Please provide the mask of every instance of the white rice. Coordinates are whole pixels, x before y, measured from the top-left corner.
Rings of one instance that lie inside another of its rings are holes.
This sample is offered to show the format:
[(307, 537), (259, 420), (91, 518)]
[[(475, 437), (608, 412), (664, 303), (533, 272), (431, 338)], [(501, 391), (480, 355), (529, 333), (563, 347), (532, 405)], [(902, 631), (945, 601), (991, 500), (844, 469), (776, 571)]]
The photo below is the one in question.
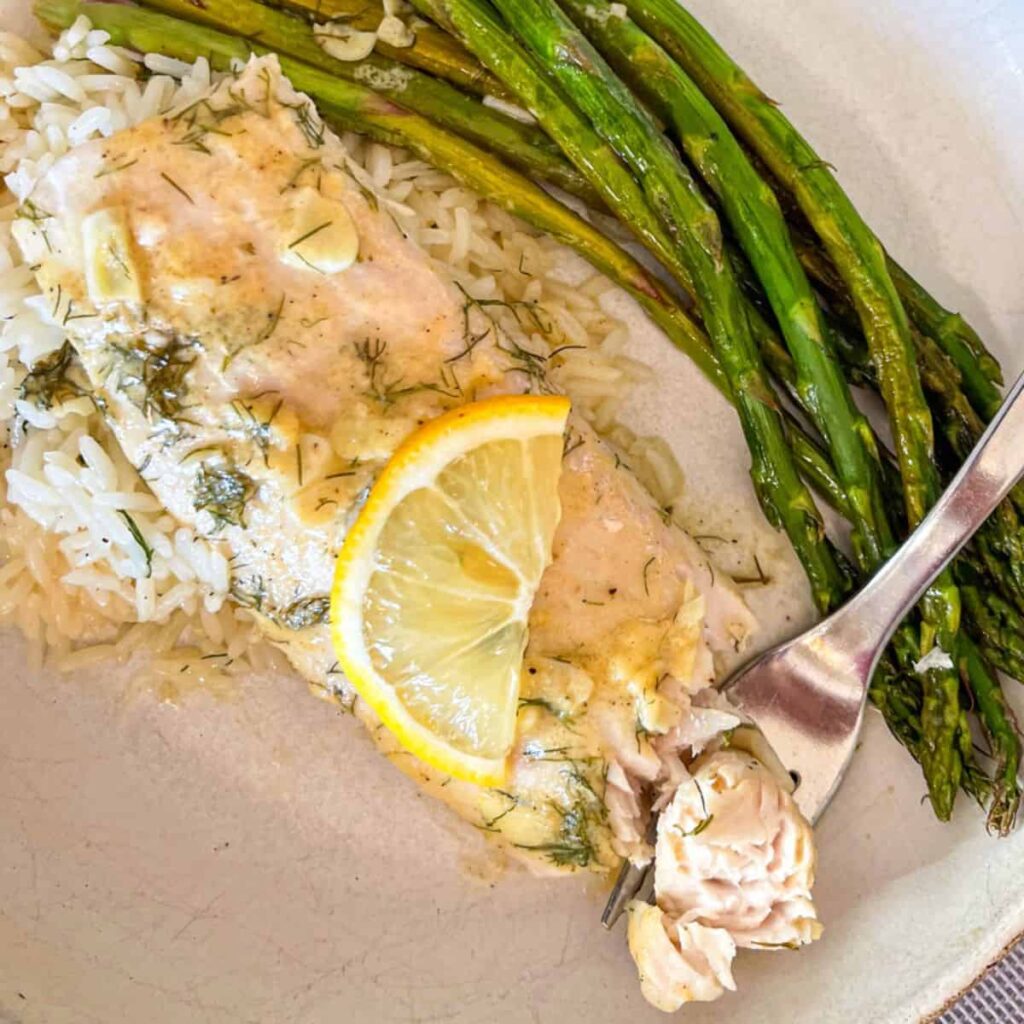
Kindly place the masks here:
[[(72, 395), (47, 410), (19, 397), (20, 384), (39, 361), (60, 351), (66, 339), (10, 235), (15, 209), (61, 154), (93, 138), (108, 136), (147, 118), (188, 106), (211, 86), (212, 76), (205, 58), (191, 65), (156, 54), (138, 55), (109, 44), (108, 36), (81, 17), (54, 42), (49, 57), (10, 33), (0, 32), (0, 171), (7, 186), (0, 194), (0, 430), (0, 621), (14, 624), (29, 638), (32, 663), (71, 672), (111, 659), (120, 663), (145, 653), (148, 678), (171, 685), (184, 677), (214, 688), (239, 669), (269, 668), (272, 655), (246, 611), (231, 604), (229, 561), (222, 546), (175, 522), (161, 507), (123, 455), (87, 395)], [(670, 506), (681, 490), (682, 475), (665, 444), (636, 438), (615, 421), (627, 390), (650, 377), (648, 369), (623, 354), (629, 340), (626, 328), (603, 310), (615, 289), (578, 256), (403, 151), (350, 133), (343, 136), (353, 177), (376, 193), (407, 234), (453, 275), (460, 285), (525, 346), (547, 357), (550, 375), (597, 428), (617, 442), (634, 470), (662, 504)]]

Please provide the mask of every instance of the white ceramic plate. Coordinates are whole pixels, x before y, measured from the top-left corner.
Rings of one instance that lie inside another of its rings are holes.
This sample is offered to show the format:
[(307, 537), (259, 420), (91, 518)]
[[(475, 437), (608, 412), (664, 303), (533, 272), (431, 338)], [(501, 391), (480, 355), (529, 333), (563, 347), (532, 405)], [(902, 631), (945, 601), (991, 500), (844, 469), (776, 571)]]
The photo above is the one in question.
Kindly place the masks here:
[[(596, 924), (603, 895), (592, 881), (535, 881), (497, 868), (477, 837), (434, 807), (378, 756), (353, 722), (316, 700), (294, 679), (256, 679), (227, 701), (191, 694), (175, 708), (104, 675), (55, 680), (26, 672), (16, 637), (0, 640), (0, 1020), (46, 1024), (178, 1024), (380, 1022), (637, 1024), (665, 1019), (643, 1004), (620, 932), (607, 936)], [(896, 255), (951, 304), (967, 313), (1013, 373), (1024, 361), (1024, 8), (1020, 0), (802, 0), (692, 0), (692, 7), (836, 166), (860, 207)], [(743, 956), (736, 971), (741, 993), (685, 1014), (695, 1024), (728, 1018), (734, 1024), (816, 1024), (917, 1021), (968, 983), (1024, 925), (1023, 833), (1001, 843), (986, 837), (977, 813), (961, 801), (954, 824), (943, 828), (930, 819), (918, 773), (873, 715), (850, 777), (818, 830), (821, 853), (819, 897), (826, 937), (808, 951)], [(768, 558), (784, 546), (756, 521), (735, 419), (682, 359), (639, 323), (634, 341), (643, 358), (659, 366), (659, 389), (634, 402), (634, 423), (671, 438), (687, 473), (689, 524), (738, 537), (741, 549)], [(753, 596), (767, 641), (807, 619), (806, 599), (791, 560), (780, 563), (772, 589)], [(24, 24), (25, 0), (0, 0), (0, 27)]]

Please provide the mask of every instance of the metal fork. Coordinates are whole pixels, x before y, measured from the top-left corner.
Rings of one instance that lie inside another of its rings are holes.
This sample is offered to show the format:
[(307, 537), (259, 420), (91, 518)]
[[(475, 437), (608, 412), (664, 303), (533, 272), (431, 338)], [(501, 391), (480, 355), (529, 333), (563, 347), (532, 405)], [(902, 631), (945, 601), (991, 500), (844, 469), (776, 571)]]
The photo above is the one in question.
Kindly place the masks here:
[[(794, 779), (796, 804), (811, 823), (816, 820), (831, 800), (847, 770), (861, 728), (870, 678), (893, 632), (939, 574), (976, 531), (1024, 473), (1024, 373), (1016, 381), (988, 429), (937, 504), (898, 551), (855, 596), (834, 613), (799, 636), (760, 655), (733, 675), (723, 687), (732, 702), (756, 725)], [(612, 926), (631, 899), (646, 894), (653, 865), (640, 868), (626, 862), (601, 917), (606, 928)]]

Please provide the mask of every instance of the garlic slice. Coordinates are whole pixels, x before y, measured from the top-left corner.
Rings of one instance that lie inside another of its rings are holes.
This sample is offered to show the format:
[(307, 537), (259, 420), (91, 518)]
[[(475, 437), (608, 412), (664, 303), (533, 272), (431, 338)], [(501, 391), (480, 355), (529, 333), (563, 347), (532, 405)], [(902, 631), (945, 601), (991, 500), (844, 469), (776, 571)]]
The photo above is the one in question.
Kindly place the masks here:
[(388, 14), (382, 19), (377, 29), (377, 38), (382, 42), (397, 48), (406, 48), (412, 46), (415, 41), (415, 33), (398, 17)]
[(124, 209), (119, 206), (99, 210), (85, 217), (82, 223), (82, 233), (87, 290), (91, 301), (97, 305), (119, 302), (140, 303), (142, 298), (138, 269), (132, 255), (132, 238)]
[(328, 55), (342, 61), (353, 62), (365, 59), (373, 50), (377, 40), (377, 33), (357, 30), (341, 23), (328, 22), (314, 25), (313, 30), (317, 42)]
[(293, 267), (323, 274), (335, 274), (347, 269), (358, 259), (359, 239), (353, 220), (341, 201), (327, 199), (313, 188), (305, 187), (295, 191), (280, 224), (278, 238), (279, 257), (282, 262)]

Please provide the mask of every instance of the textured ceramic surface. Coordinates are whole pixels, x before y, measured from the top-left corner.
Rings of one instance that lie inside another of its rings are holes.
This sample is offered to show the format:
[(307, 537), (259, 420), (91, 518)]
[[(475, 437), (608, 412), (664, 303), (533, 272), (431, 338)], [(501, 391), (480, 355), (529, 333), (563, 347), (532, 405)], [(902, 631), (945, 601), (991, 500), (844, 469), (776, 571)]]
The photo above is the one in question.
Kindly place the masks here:
[[(295, 679), (254, 679), (225, 700), (186, 694), (175, 707), (104, 674), (62, 680), (27, 673), (15, 637), (0, 640), (0, 1020), (40, 1024), (177, 1024), (381, 1022), (637, 1024), (664, 1019), (642, 1003), (620, 931), (608, 936), (596, 925), (603, 894), (592, 881), (535, 881), (498, 867), (472, 831), (458, 826), (377, 756), (355, 723), (309, 697)], [(978, 325), (1012, 372), (1020, 366), (1024, 319), (1024, 5), (1018, 0), (895, 0), (873, 5), (855, 0), (691, 0), (695, 10), (816, 143), (895, 254)], [(735, 971), (742, 993), (686, 1013), (692, 1024), (817, 1024), (916, 1021), (966, 984), (1024, 924), (1024, 833), (996, 843), (966, 803), (948, 828), (930, 820), (919, 775), (872, 717), (848, 782), (820, 825), (819, 898), (827, 935), (811, 950), (743, 956)], [(773, 561), (773, 587), (751, 595), (769, 640), (806, 619), (806, 595), (781, 543), (756, 521), (735, 419), (682, 359), (639, 323), (634, 343), (659, 370), (659, 389), (633, 402), (633, 424), (671, 439), (688, 476), (688, 521), (694, 530), (737, 537), (736, 551)], [(24, 0), (0, 0), (0, 26), (23, 20)]]

